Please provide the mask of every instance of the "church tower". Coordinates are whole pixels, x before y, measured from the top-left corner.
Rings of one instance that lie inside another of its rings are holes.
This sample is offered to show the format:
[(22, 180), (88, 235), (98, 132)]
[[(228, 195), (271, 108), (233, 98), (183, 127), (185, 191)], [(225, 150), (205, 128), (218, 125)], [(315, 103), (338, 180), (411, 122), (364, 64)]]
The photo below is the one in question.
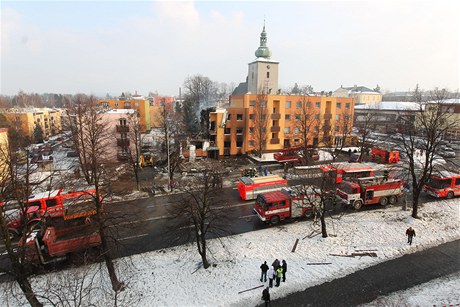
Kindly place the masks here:
[(267, 34), (265, 30), (265, 21), (264, 26), (260, 36), (260, 45), (255, 52), (256, 60), (248, 64), (248, 71), (247, 92), (253, 94), (278, 94), (278, 70), (279, 62), (271, 60), (271, 52), (267, 45)]

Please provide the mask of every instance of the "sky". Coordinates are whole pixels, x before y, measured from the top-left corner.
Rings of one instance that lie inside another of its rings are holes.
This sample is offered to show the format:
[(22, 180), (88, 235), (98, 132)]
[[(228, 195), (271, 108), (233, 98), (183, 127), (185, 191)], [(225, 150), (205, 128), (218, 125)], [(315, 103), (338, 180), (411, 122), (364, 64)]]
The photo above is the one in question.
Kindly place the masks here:
[(378, 84), (383, 91), (400, 91), (413, 90), (418, 83), (421, 89), (445, 88), (454, 91), (460, 88), (460, 34), (460, 1), (372, 1), (205, 1), (183, 2), (161, 1), (1, 1), (1, 28), (0, 95), (15, 95), (21, 90), (30, 93), (82, 93), (104, 96), (108, 93), (117, 96), (126, 91), (145, 95), (155, 91), (162, 95), (177, 95), (186, 78), (199, 74), (217, 82), (235, 85), (246, 80), (248, 64), (254, 60), (264, 22), (268, 36), (268, 45), (272, 53), (272, 59), (280, 62), (279, 73), (279, 87), (287, 90), (295, 84), (313, 86), (315, 91), (332, 91), (342, 86), (362, 85), (374, 89)]
[[(211, 265), (207, 270), (200, 267), (201, 259), (194, 245), (184, 245), (136, 255), (116, 260), (115, 265), (119, 276), (127, 285), (127, 289), (119, 294), (117, 305), (145, 307), (156, 306), (254, 306), (261, 305), (261, 294), (263, 287), (239, 293), (259, 286), (267, 286), (269, 282), (260, 282), (260, 266), (265, 260), (270, 265), (275, 259), (286, 260), (288, 267), (286, 282), (270, 290), (272, 300), (282, 297), (354, 272), (376, 264), (460, 238), (460, 224), (451, 220), (458, 221), (460, 198), (448, 200), (432, 200), (419, 208), (419, 219), (413, 219), (408, 211), (402, 211), (400, 206), (388, 207), (384, 209), (368, 210), (345, 215), (333, 221), (327, 218), (329, 238), (323, 238), (319, 235), (306, 236), (320, 230), (309, 221), (286, 224), (224, 238), (222, 241), (208, 240), (208, 254)], [(68, 299), (76, 298), (81, 306), (114, 306), (110, 293), (110, 284), (106, 269), (102, 263), (31, 277), (31, 283), (36, 293), (51, 296), (49, 289), (53, 289), (55, 294)], [(367, 305), (403, 306), (449, 306), (460, 303), (460, 295), (458, 291), (459, 274), (452, 274), (411, 289), (392, 294)], [(15, 298), (11, 293), (10, 284), (15, 293), (19, 293), (17, 283), (0, 283), (0, 299), (5, 305), (13, 307), (28, 305), (20, 293)], [(349, 255), (357, 251), (373, 251), (378, 257), (344, 257), (331, 255)], [(412, 245), (408, 245), (405, 231), (410, 225), (417, 232)], [(75, 291), (82, 280), (88, 285), (93, 280), (90, 293)], [(297, 237), (299, 240), (295, 252), (291, 252)], [(308, 265), (312, 263), (331, 263), (322, 265)], [(60, 304), (74, 306), (75, 302)], [(57, 302), (58, 298), (54, 296), (53, 301)]]

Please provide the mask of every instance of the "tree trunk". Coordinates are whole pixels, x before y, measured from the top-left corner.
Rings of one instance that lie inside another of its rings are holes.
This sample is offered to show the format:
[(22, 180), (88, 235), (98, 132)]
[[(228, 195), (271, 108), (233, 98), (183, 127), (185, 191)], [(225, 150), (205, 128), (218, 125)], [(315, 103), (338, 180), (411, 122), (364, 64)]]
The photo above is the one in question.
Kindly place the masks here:
[(201, 235), (200, 237), (201, 243), (201, 249), (200, 253), (202, 260), (203, 266), (206, 270), (210, 265), (207, 259), (206, 252), (206, 240), (204, 236), (205, 235)]
[(328, 237), (326, 226), (325, 218), (324, 215), (325, 217), (325, 212), (322, 212), (321, 216), (320, 217), (321, 225), (321, 229), (322, 237), (324, 238)]
[(420, 192), (416, 191), (414, 191), (412, 203), (412, 217), (414, 218), (418, 218), (418, 203)]
[(114, 266), (113, 261), (109, 252), (108, 244), (105, 235), (101, 235), (101, 243), (103, 255), (112, 285), (112, 289), (116, 292), (120, 291), (124, 285), (118, 280)]
[(39, 302), (39, 301), (32, 289), (31, 285), (28, 279), (26, 278), (17, 278), (16, 280), (24, 294), (25, 294), (27, 300), (32, 307), (39, 307), (43, 306), (43, 304)]

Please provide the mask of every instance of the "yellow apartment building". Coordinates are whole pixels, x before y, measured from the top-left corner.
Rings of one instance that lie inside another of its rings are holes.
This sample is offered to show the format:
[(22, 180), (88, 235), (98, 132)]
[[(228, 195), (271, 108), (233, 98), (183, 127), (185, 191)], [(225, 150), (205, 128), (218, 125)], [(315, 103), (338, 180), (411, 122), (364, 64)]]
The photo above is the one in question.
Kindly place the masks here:
[(333, 92), (332, 96), (337, 97), (347, 97), (354, 98), (356, 105), (371, 105), (381, 103), (383, 95), (381, 93), (368, 88), (367, 87), (354, 85), (353, 87), (341, 87)]
[(306, 139), (309, 146), (320, 146), (334, 144), (336, 136), (349, 133), (352, 127), (354, 112), (354, 97), (348, 97), (285, 95), (281, 95), (278, 86), (278, 76), (279, 62), (272, 60), (270, 51), (267, 45), (267, 36), (264, 25), (260, 38), (260, 47), (255, 51), (256, 59), (248, 65), (248, 75), (245, 82), (239, 84), (230, 97), (230, 106), (225, 109), (218, 109), (210, 114), (210, 136), (211, 146), (219, 147), (219, 156), (247, 154), (259, 148), (256, 131), (261, 124), (256, 119), (263, 105), (263, 117), (264, 145), (264, 152), (274, 152), (286, 148), (299, 146), (303, 144), (303, 131), (308, 131)]
[(3, 178), (7, 178), (8, 166), (9, 153), (8, 130), (7, 128), (0, 128), (0, 182), (3, 182)]
[(10, 122), (15, 129), (26, 137), (33, 138), (34, 130), (37, 125), (41, 126), (43, 133), (45, 139), (61, 132), (62, 131), (61, 112), (59, 109), (42, 108), (34, 108), (30, 109), (12, 109), (4, 110), (2, 113)]
[(98, 104), (102, 105), (103, 108), (109, 110), (129, 109), (133, 109), (137, 111), (140, 117), (140, 128), (143, 133), (150, 130), (152, 126), (151, 120), (151, 116), (155, 111), (152, 103), (152, 111), (150, 106), (151, 102), (143, 96), (135, 94), (129, 100), (122, 95), (117, 99), (99, 99)]

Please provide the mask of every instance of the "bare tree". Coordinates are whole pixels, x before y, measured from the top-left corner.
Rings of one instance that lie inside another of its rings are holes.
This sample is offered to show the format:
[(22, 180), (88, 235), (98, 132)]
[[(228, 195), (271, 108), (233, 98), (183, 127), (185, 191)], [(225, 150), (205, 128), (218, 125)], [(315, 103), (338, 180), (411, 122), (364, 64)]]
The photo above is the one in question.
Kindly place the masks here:
[[(31, 191), (29, 179), (30, 171), (30, 166), (28, 161), (23, 169), (22, 167), (23, 174), (19, 174), (16, 153), (11, 151), (11, 148), (7, 142), (1, 142), (0, 151), (0, 203), (1, 207), (0, 218), (0, 225), (1, 233), (11, 268), (2, 268), (4, 272), (13, 277), (19, 286), (31, 306), (43, 306), (35, 293), (29, 280), (31, 273), (30, 268), (25, 265), (25, 252), (26, 240), (29, 233), (28, 223), (30, 216), (28, 213), (28, 205), (27, 201)], [(16, 251), (13, 245), (11, 233), (10, 234), (7, 213), (9, 202), (13, 202), (18, 206), (14, 209), (18, 214), (20, 225), (18, 231), (22, 235), (20, 244)]]
[(174, 222), (174, 227), (172, 231), (178, 243), (189, 242), (195, 242), (198, 252), (201, 257), (203, 266), (205, 269), (209, 267), (209, 263), (207, 254), (208, 246), (207, 240), (211, 235), (218, 238), (225, 234), (229, 233), (229, 225), (228, 214), (226, 211), (228, 204), (222, 202), (218, 195), (222, 193), (222, 179), (223, 171), (218, 162), (210, 160), (206, 162), (204, 167), (199, 175), (189, 180), (180, 181), (180, 190), (184, 193), (181, 200), (172, 205), (169, 211), (171, 218)]
[(331, 154), (333, 162), (335, 161), (342, 150), (345, 147), (351, 136), (352, 129), (353, 123), (351, 111), (349, 109), (345, 109), (342, 113), (337, 112), (335, 121), (329, 121), (329, 124), (325, 119), (325, 129), (328, 129), (327, 126), (331, 126), (330, 131), (332, 131), (330, 136), (326, 136), (323, 140), (324, 145), (327, 151)]
[(128, 136), (129, 143), (127, 147), (128, 159), (135, 177), (137, 190), (140, 190), (140, 183), (139, 174), (141, 167), (139, 162), (141, 154), (141, 131), (140, 116), (138, 112), (135, 112), (128, 115), (128, 121), (127, 119), (129, 129)]
[[(439, 158), (442, 142), (449, 129), (455, 129), (459, 124), (455, 119), (453, 111), (453, 106), (448, 104), (446, 101), (449, 96), (449, 92), (444, 89), (441, 90), (437, 89), (430, 91), (426, 100), (419, 93), (417, 88), (414, 97), (419, 108), (419, 111), (415, 118), (415, 125), (407, 121), (407, 118), (402, 117), (406, 122), (401, 123), (401, 132), (402, 136), (401, 145), (401, 149), (405, 153), (409, 160), (409, 172), (412, 185), (412, 217), (417, 218), (419, 198), (425, 184), (433, 171), (435, 162)], [(416, 158), (421, 155), (421, 162)]]
[(179, 117), (177, 113), (173, 112), (172, 107), (167, 105), (164, 100), (160, 111), (156, 120), (161, 128), (161, 138), (162, 146), (161, 150), (167, 158), (167, 168), (169, 183), (168, 182), (171, 192), (174, 186), (174, 173), (176, 169), (178, 169), (182, 160), (180, 156), (181, 130), (183, 130), (184, 125)]
[(299, 139), (303, 154), (303, 164), (308, 166), (311, 162), (311, 158), (310, 151), (313, 146), (310, 144), (313, 137), (316, 133), (314, 131), (314, 127), (318, 126), (320, 121), (319, 118), (319, 114), (312, 105), (310, 97), (303, 95), (302, 100), (296, 101), (296, 111), (294, 115), (294, 133)]
[(354, 123), (355, 121), (355, 126), (358, 130), (358, 136), (360, 147), (360, 151), (359, 162), (362, 162), (365, 156), (365, 155), (369, 153), (369, 148), (374, 141), (370, 138), (375, 122), (375, 113), (370, 110), (364, 115), (355, 115)]
[(98, 226), (98, 230), (101, 237), (101, 243), (102, 253), (109, 275), (112, 285), (113, 290), (117, 292), (123, 289), (123, 283), (119, 281), (115, 270), (109, 242), (109, 237), (107, 233), (106, 217), (103, 210), (104, 188), (104, 180), (105, 173), (104, 162), (106, 162), (108, 147), (112, 137), (106, 130), (106, 124), (103, 120), (99, 111), (97, 101), (92, 95), (86, 99), (78, 97), (75, 105), (69, 109), (69, 116), (74, 120), (71, 120), (71, 126), (72, 135), (79, 157), (82, 168), (88, 183), (94, 185), (95, 192), (92, 196), (96, 212), (95, 218)]
[(267, 100), (268, 96), (262, 92), (261, 94), (257, 94), (254, 107), (252, 109), (253, 121), (253, 125), (254, 126), (250, 125), (250, 130), (254, 130), (252, 132), (254, 139), (254, 146), (257, 152), (257, 155), (261, 158), (267, 144), (268, 136), (267, 132), (269, 119), (269, 114), (267, 106)]

